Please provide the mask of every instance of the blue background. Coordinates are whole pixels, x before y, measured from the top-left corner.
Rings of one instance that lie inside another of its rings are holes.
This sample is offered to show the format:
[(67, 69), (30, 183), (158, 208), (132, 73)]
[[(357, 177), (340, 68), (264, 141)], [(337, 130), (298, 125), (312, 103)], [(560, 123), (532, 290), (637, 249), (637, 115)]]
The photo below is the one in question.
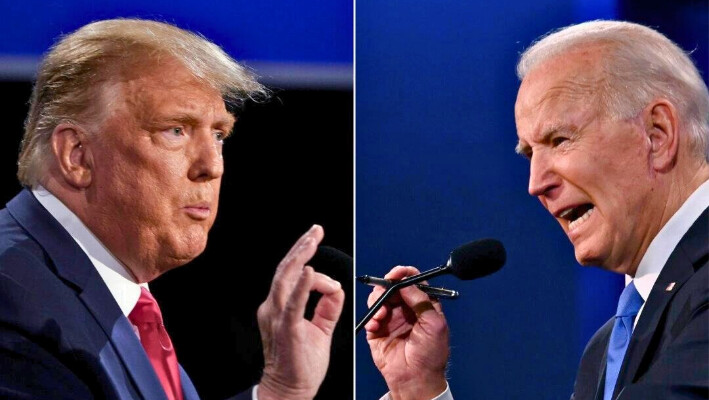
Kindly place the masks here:
[(352, 2), (316, 0), (294, 2), (278, 0), (244, 1), (200, 1), (174, 0), (128, 1), (106, 0), (102, 1), (80, 0), (29, 0), (17, 1), (3, 0), (0, 30), (0, 54), (27, 55), (42, 55), (56, 39), (58, 32), (69, 33), (89, 22), (118, 16), (157, 19), (176, 24), (183, 28), (199, 32), (221, 46), (234, 57), (239, 59), (281, 62), (352, 63)]
[[(622, 18), (651, 25), (694, 53), (705, 80), (707, 68), (707, 2), (694, 1), (664, 2), (648, 1), (445, 1), (388, 1), (358, 1), (356, 11), (356, 254), (358, 274), (382, 275), (395, 265), (415, 265), (424, 270), (440, 265), (455, 246), (482, 237), (499, 238), (507, 247), (508, 262), (500, 272), (477, 281), (461, 282), (446, 276), (431, 282), (462, 291), (461, 299), (443, 303), (451, 330), (449, 381), (456, 399), (565, 399), (571, 394), (579, 358), (587, 340), (613, 313), (623, 282), (622, 277), (594, 268), (581, 268), (574, 259), (573, 248), (557, 223), (527, 191), (528, 162), (513, 152), (517, 140), (513, 110), (518, 84), (514, 69), (519, 54), (535, 39), (553, 29), (595, 18)], [(387, 391), (384, 382), (373, 365), (363, 331), (356, 337), (356, 386), (358, 399), (376, 399)], [(357, 285), (356, 316), (364, 316), (369, 288)]]

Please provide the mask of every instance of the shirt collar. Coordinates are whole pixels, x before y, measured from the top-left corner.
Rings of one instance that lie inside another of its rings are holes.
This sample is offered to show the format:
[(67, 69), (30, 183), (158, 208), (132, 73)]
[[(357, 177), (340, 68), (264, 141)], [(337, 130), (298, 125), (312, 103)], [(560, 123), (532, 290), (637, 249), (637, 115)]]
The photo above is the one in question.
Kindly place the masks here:
[(100, 241), (69, 208), (51, 193), (41, 186), (39, 186), (31, 191), (39, 202), (59, 223), (72, 237), (88, 257), (105, 283), (124, 315), (128, 316), (137, 303), (141, 293), (141, 287), (149, 288), (147, 283), (139, 284), (128, 270)]
[(633, 279), (636, 287), (643, 300), (647, 300), (651, 290), (669, 257), (681, 239), (701, 214), (709, 205), (709, 181), (706, 181), (696, 189), (661, 229), (650, 244), (639, 264), (634, 279), (626, 274), (626, 285)]

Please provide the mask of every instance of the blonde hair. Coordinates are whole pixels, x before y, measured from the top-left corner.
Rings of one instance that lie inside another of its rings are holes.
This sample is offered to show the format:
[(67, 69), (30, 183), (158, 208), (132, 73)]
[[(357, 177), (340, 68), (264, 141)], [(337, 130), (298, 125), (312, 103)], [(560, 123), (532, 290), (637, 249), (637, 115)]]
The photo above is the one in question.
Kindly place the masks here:
[(650, 28), (635, 23), (597, 20), (570, 26), (551, 33), (537, 41), (522, 54), (517, 66), (517, 75), (521, 81), (534, 68), (556, 56), (584, 46), (599, 44), (607, 51), (600, 62), (603, 75), (601, 87), (597, 88), (602, 111), (616, 119), (633, 118), (656, 97), (663, 97), (669, 100), (677, 107), (681, 123), (686, 124), (690, 145), (697, 156), (709, 161), (709, 92), (697, 69), (687, 54), (667, 37)]
[(136, 19), (114, 19), (91, 23), (64, 37), (54, 45), (46, 55), (40, 65), (30, 101), (30, 109), (25, 122), (25, 130), (18, 161), (18, 178), (21, 184), (27, 187), (35, 187), (46, 170), (51, 153), (50, 138), (55, 127), (62, 122), (78, 122), (91, 116), (97, 93), (97, 88), (137, 60), (156, 60), (162, 56), (172, 57), (182, 64), (198, 79), (219, 91), (229, 107), (239, 107), (246, 99), (265, 99), (268, 95), (267, 90), (257, 82), (253, 74), (237, 63), (218, 46), (199, 35), (162, 22)]

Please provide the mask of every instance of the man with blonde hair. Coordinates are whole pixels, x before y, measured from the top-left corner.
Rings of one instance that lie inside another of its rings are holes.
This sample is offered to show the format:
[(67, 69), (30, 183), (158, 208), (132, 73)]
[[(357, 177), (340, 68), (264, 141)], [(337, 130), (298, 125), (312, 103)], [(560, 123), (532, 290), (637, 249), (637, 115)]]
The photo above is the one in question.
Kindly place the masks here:
[[(228, 110), (251, 98), (263, 98), (267, 93), (254, 77), (219, 48), (202, 37), (162, 22), (123, 19), (94, 22), (61, 39), (43, 59), (34, 88), (18, 165), (18, 176), (25, 189), (0, 212), (0, 395), (2, 399), (198, 399), (197, 392), (180, 366), (147, 283), (169, 270), (187, 263), (203, 252), (217, 209), (223, 167), (222, 146), (236, 119)], [(300, 238), (278, 266), (268, 298), (257, 311), (264, 346), (265, 366), (260, 383), (238, 399), (313, 399), (327, 371), (333, 330), (342, 310), (344, 295), (339, 283), (305, 265), (313, 255), (324, 234), (321, 227), (314, 226)], [(323, 293), (311, 321), (302, 317), (310, 290)]]
[[(573, 399), (706, 399), (709, 395), (709, 174), (708, 154), (709, 132), (709, 91), (691, 60), (680, 48), (658, 32), (637, 24), (614, 21), (594, 21), (564, 28), (539, 40), (521, 55), (517, 70), (521, 83), (515, 108), (518, 139), (517, 152), (530, 160), (529, 192), (553, 215), (573, 244), (577, 260), (584, 265), (594, 265), (626, 276), (627, 285), (620, 297), (617, 312), (591, 339), (582, 356), (574, 388)], [(402, 302), (389, 304), (367, 325), (367, 336), (375, 362), (390, 387), (392, 399), (451, 399), (444, 375), (448, 353), (448, 329), (440, 307), (415, 287), (400, 291)], [(413, 268), (397, 267), (388, 274), (388, 279), (400, 279), (418, 272)], [(368, 301), (373, 302), (384, 289), (376, 288)]]

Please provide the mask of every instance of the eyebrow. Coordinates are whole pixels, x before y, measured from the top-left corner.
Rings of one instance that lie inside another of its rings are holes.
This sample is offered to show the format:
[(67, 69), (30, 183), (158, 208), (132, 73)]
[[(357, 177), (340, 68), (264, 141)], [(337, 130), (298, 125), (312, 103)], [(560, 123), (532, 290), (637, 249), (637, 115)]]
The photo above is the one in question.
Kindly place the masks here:
[(515, 147), (515, 153), (522, 156), (528, 157), (529, 152), (531, 152), (531, 147), (526, 143), (521, 142), (523, 141), (518, 141), (517, 145)]
[[(568, 134), (571, 136), (578, 134), (578, 129), (574, 126), (563, 124), (558, 125), (554, 125), (549, 128), (541, 134), (541, 136), (538, 142), (543, 143), (549, 143), (552, 137), (558, 133), (563, 132)], [(515, 152), (518, 154), (528, 158), (532, 151), (531, 146), (528, 144), (519, 140), (515, 148)]]
[[(158, 120), (169, 122), (176, 122), (182, 124), (194, 126), (200, 124), (200, 118), (190, 113), (176, 113), (171, 115), (158, 117)], [(213, 122), (212, 127), (216, 127), (225, 131), (225, 133), (230, 134), (236, 121), (236, 118), (230, 114), (226, 114), (223, 118), (222, 116)]]

